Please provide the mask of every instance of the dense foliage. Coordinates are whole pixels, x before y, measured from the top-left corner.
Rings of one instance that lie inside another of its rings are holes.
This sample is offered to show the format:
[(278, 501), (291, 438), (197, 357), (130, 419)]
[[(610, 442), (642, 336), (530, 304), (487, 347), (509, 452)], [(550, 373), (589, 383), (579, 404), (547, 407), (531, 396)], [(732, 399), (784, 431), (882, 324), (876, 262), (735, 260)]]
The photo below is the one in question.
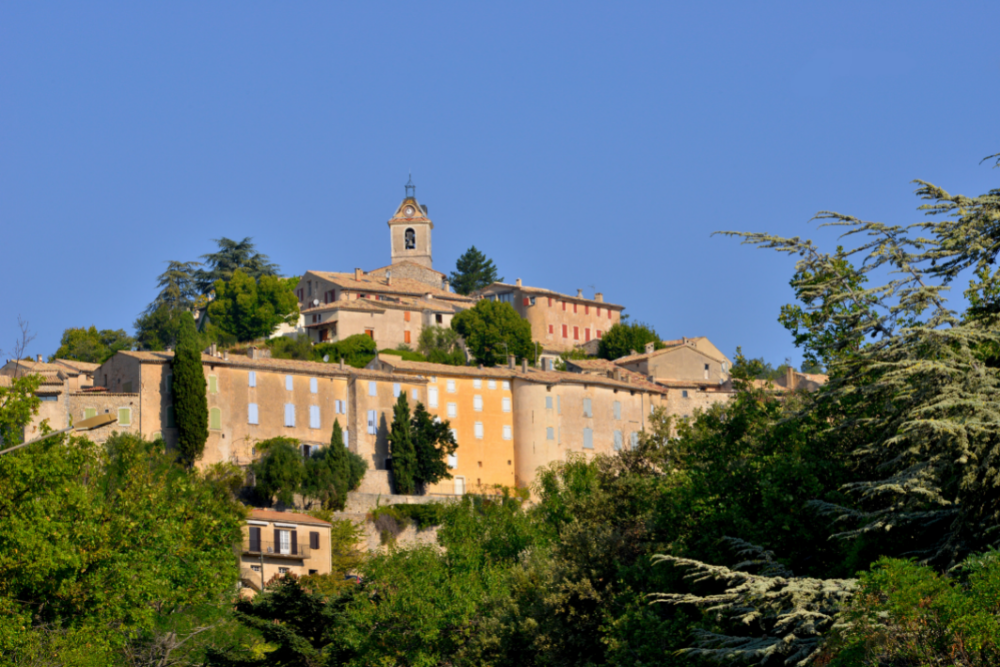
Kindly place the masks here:
[(178, 437), (177, 446), (181, 460), (188, 465), (193, 465), (202, 455), (208, 436), (208, 422), (207, 385), (202, 364), (201, 351), (193, 317), (188, 313), (183, 313), (178, 345), (171, 364), (173, 375), (172, 385), (170, 391), (173, 402)]
[(533, 359), (534, 347), (531, 337), (531, 327), (527, 320), (523, 319), (510, 304), (487, 299), (480, 299), (475, 306), (456, 315), (452, 321), (452, 327), (460, 335), (478, 363), (488, 366), (493, 366), (505, 363), (509, 354), (521, 359)]
[(459, 335), (455, 330), (435, 325), (424, 327), (421, 331), (418, 342), (418, 350), (429, 362), (460, 366), (467, 364), (465, 354), (461, 347)]
[(392, 466), (392, 479), (394, 492), (398, 494), (411, 495), (416, 493), (417, 485), (416, 479), (418, 462), (415, 440), (407, 396), (407, 392), (400, 392), (393, 410), (393, 418), (388, 435), (389, 450)]
[(498, 272), (492, 260), (488, 258), (473, 245), (456, 261), (456, 271), (451, 273), (451, 285), (458, 294), (467, 295), (479, 289), (486, 287), (495, 282), (502, 282), (504, 278), (498, 277)]
[(214, 287), (215, 297), (208, 306), (207, 311), (212, 326), (241, 342), (250, 341), (270, 336), (281, 323), (295, 323), (299, 317), (298, 300), (294, 293), (297, 278), (284, 279), (273, 275), (264, 275), (256, 279), (239, 269), (235, 269), (228, 281), (217, 280)]
[(237, 270), (256, 281), (265, 276), (277, 277), (280, 273), (279, 267), (270, 261), (268, 256), (258, 252), (249, 236), (238, 242), (224, 237), (213, 241), (219, 246), (216, 252), (203, 255), (201, 264), (208, 268), (193, 271), (193, 280), (200, 294), (207, 295), (215, 288), (218, 281), (229, 282)]
[(251, 464), (255, 482), (254, 491), (259, 503), (270, 505), (276, 501), (285, 506), (295, 506), (294, 494), (300, 494), (306, 498), (320, 502), (321, 507), (328, 510), (341, 510), (345, 504), (348, 492), (357, 488), (364, 476), (367, 466), (363, 458), (347, 449), (344, 444), (344, 437), (339, 421), (335, 421), (331, 436), (330, 446), (312, 451), (307, 459), (301, 452), (301, 443), (294, 438), (278, 437), (256, 443), (256, 448), (261, 456)]
[(603, 334), (598, 347), (598, 357), (613, 360), (638, 352), (643, 353), (646, 343), (654, 343), (654, 349), (662, 349), (664, 346), (659, 336), (652, 326), (639, 322), (617, 322)]
[(448, 421), (442, 421), (429, 413), (422, 403), (418, 402), (411, 415), (406, 393), (401, 392), (394, 407), (393, 419), (388, 436), (392, 466), (393, 491), (400, 494), (424, 493), (429, 485), (451, 477), (446, 459), (455, 452), (458, 446)]
[(64, 331), (60, 342), (60, 346), (48, 361), (60, 358), (100, 364), (107, 360), (120, 350), (132, 350), (136, 342), (132, 337), (128, 336), (124, 330), (97, 330), (95, 326), (87, 328), (71, 328)]

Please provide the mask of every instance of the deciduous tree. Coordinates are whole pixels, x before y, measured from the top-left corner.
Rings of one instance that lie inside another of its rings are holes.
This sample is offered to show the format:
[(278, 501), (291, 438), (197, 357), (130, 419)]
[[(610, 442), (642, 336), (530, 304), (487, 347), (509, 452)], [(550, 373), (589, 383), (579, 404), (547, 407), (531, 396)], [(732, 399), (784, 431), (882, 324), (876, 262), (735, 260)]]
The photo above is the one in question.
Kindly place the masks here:
[(241, 341), (250, 341), (270, 336), (281, 323), (294, 323), (299, 315), (297, 299), (293, 291), (292, 280), (270, 275), (265, 275), (256, 280), (238, 268), (232, 274), (228, 282), (221, 279), (215, 282), (215, 298), (209, 305), (207, 311), (213, 326)]
[(195, 272), (194, 277), (197, 288), (202, 295), (208, 295), (215, 287), (216, 282), (220, 280), (227, 282), (231, 280), (234, 273), (239, 270), (256, 281), (265, 276), (279, 276), (280, 268), (269, 260), (268, 256), (258, 252), (249, 236), (238, 242), (224, 237), (213, 241), (219, 246), (216, 252), (202, 255), (203, 264), (208, 267)]
[(658, 334), (652, 326), (639, 322), (620, 322), (615, 324), (604, 333), (600, 341), (598, 349), (598, 356), (602, 358), (612, 360), (629, 355), (634, 351), (639, 353), (643, 352), (647, 343), (654, 343), (654, 349), (663, 349), (664, 346)]
[(132, 350), (136, 341), (123, 330), (97, 330), (95, 326), (87, 328), (72, 328), (64, 330), (59, 349), (48, 359), (51, 361), (57, 358), (71, 359), (93, 363), (102, 363), (121, 350)]
[(475, 306), (456, 315), (452, 321), (452, 326), (457, 333), (463, 337), (466, 345), (478, 362), (488, 366), (504, 363), (508, 354), (524, 359), (532, 359), (533, 349), (530, 324), (518, 314), (511, 305), (503, 302), (483, 299), (477, 302)]

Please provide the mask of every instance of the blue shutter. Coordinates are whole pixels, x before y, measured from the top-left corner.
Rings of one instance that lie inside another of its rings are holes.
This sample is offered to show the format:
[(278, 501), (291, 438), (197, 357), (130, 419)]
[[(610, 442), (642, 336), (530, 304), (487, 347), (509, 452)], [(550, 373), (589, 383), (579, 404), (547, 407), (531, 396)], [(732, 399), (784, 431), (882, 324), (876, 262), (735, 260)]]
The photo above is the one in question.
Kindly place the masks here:
[(248, 423), (255, 425), (259, 424), (258, 405), (254, 403), (250, 403), (248, 406)]
[(588, 449), (593, 449), (593, 432), (591, 428), (585, 428), (583, 433), (584, 437), (583, 448)]
[(285, 427), (295, 427), (295, 408), (294, 404), (285, 404)]
[(249, 387), (256, 387), (256, 371), (249, 371), (248, 382)]
[(319, 406), (310, 406), (310, 428), (315, 429), (320, 429), (320, 410)]
[(318, 382), (317, 378), (310, 378), (310, 392), (314, 394), (318, 393)]

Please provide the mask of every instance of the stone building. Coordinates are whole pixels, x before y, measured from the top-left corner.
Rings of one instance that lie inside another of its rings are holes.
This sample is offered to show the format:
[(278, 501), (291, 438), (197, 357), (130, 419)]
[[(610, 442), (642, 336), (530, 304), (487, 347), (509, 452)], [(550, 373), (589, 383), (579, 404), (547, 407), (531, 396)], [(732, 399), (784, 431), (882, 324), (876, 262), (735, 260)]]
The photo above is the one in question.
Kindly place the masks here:
[(329, 574), (331, 570), (331, 527), (329, 523), (305, 514), (253, 508), (243, 529), (243, 541), (240, 551), (240, 583), (247, 596), (255, 595), (274, 577), (290, 574), (301, 576), (313, 574)]
[(557, 358), (560, 353), (600, 339), (609, 328), (620, 321), (623, 306), (605, 302), (601, 293), (595, 293), (593, 299), (584, 298), (582, 290), (578, 290), (577, 295), (572, 296), (545, 289), (524, 286), (518, 278), (514, 285), (497, 282), (473, 293), (472, 297), (489, 299), (508, 303), (531, 324), (532, 338), (544, 349), (541, 358)]
[(640, 353), (636, 353), (613, 360), (616, 365), (652, 378), (658, 382), (662, 380), (690, 382), (709, 385), (723, 385), (729, 381), (732, 362), (704, 337), (663, 341), (665, 348), (656, 350), (652, 343), (647, 344), (646, 349)]

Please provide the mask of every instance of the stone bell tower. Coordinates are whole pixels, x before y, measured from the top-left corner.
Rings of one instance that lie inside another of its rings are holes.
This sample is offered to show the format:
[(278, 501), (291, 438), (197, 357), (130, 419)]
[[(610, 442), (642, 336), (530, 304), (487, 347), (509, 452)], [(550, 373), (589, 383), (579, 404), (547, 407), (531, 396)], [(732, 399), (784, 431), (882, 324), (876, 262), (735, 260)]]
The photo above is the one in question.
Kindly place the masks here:
[(391, 263), (409, 261), (432, 269), (432, 257), (431, 234), (434, 224), (427, 216), (427, 207), (419, 204), (415, 196), (415, 188), (411, 177), (405, 187), (407, 194), (388, 223), (390, 229), (391, 249)]

